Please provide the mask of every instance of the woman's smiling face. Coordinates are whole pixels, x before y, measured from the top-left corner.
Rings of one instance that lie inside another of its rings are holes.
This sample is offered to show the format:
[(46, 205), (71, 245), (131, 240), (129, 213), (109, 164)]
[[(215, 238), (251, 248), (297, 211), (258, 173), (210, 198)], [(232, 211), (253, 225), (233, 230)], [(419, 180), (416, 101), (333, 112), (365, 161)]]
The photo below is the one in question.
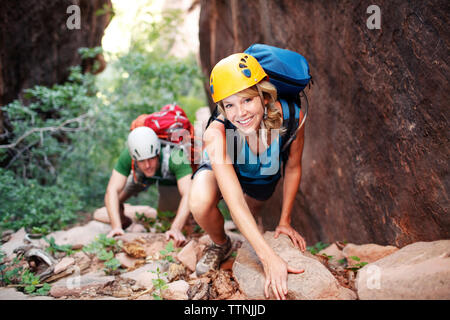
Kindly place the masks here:
[(255, 132), (260, 128), (260, 124), (263, 118), (263, 107), (259, 96), (249, 97), (243, 96), (238, 93), (226, 98), (222, 100), (225, 113), (227, 119), (233, 123), (242, 133), (247, 134), (251, 134)]

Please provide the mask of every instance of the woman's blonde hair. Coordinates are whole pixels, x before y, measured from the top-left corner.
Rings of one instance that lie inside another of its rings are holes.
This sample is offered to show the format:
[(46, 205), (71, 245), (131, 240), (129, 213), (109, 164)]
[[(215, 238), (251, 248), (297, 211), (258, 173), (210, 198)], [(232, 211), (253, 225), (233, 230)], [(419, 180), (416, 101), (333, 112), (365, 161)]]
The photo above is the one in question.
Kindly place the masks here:
[[(239, 96), (246, 98), (252, 98), (258, 96), (260, 97), (263, 107), (263, 108), (267, 108), (267, 115), (265, 119), (263, 119), (264, 127), (269, 131), (273, 129), (278, 129), (280, 134), (283, 134), (286, 130), (283, 126), (283, 117), (281, 112), (275, 105), (277, 98), (277, 91), (274, 85), (267, 81), (268, 80), (264, 80), (249, 88), (245, 89), (238, 93)], [(220, 101), (217, 103), (219, 112), (226, 118), (225, 109), (224, 111), (223, 101)], [(267, 100), (267, 104), (263, 105), (265, 100)]]

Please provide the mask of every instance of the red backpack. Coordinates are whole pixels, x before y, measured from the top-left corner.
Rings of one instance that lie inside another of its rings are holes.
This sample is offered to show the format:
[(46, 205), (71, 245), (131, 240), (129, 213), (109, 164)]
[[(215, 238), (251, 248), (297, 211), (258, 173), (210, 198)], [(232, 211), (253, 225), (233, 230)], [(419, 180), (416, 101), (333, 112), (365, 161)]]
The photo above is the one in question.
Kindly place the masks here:
[[(194, 172), (196, 168), (194, 157), (195, 153), (194, 148), (194, 127), (189, 120), (185, 112), (180, 106), (173, 104), (169, 104), (162, 107), (161, 110), (150, 114), (143, 114), (137, 117), (132, 123), (130, 127), (130, 131), (138, 127), (143, 126), (149, 127), (155, 132), (161, 141), (161, 152), (167, 152), (164, 157), (165, 163), (161, 163), (161, 169), (163, 174), (163, 178), (168, 178), (168, 162), (171, 149), (176, 146), (183, 148), (188, 154), (188, 159)], [(136, 181), (134, 169), (134, 160), (132, 160), (132, 165), (133, 175)]]

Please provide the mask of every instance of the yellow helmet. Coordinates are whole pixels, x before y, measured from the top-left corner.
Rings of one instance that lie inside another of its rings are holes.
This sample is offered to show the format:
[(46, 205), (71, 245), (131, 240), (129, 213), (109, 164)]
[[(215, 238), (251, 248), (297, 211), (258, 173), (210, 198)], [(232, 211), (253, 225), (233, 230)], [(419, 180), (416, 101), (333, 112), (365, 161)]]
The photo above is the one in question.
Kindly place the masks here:
[(212, 70), (210, 78), (210, 89), (213, 101), (216, 103), (221, 100), (254, 85), (268, 76), (257, 60), (251, 55), (244, 53), (235, 53), (219, 61)]

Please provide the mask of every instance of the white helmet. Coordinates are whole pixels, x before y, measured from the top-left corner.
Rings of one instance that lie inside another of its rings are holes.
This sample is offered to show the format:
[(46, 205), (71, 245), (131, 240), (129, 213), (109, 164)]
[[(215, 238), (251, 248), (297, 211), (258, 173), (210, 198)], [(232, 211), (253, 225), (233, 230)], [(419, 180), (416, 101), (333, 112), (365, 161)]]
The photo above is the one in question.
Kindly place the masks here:
[(128, 136), (127, 144), (130, 156), (134, 159), (138, 161), (148, 159), (154, 157), (158, 155), (160, 150), (160, 142), (157, 135), (152, 129), (148, 127), (143, 126), (133, 129)]

